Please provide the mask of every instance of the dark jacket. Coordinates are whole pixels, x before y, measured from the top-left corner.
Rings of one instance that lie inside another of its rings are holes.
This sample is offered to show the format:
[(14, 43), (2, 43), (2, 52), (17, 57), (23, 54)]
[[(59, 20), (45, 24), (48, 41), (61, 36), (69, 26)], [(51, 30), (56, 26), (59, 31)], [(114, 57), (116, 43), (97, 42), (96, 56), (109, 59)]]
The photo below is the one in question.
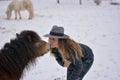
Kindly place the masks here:
[[(67, 80), (77, 80), (81, 75), (81, 73), (83, 69), (83, 63), (87, 61), (89, 62), (91, 58), (92, 60), (94, 56), (92, 51), (87, 45), (81, 44), (80, 45), (81, 49), (82, 47), (82, 52), (84, 56), (85, 57), (80, 58), (80, 59), (75, 61), (75, 63), (73, 62), (72, 61), (70, 65), (67, 69)], [(64, 63), (61, 56), (61, 54), (56, 48), (56, 52), (55, 49), (53, 49), (53, 53), (55, 54), (57, 62), (62, 66), (64, 66)]]

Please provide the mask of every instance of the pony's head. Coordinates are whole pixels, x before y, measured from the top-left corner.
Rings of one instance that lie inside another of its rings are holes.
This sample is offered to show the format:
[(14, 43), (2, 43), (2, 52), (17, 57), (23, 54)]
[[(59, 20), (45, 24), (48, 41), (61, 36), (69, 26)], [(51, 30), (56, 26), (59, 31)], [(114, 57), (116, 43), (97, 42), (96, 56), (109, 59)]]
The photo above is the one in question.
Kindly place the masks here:
[(31, 31), (25, 30), (27, 31), (23, 31), (19, 34), (16, 34), (18, 40), (19, 39), (25, 41), (28, 45), (29, 43), (29, 45), (34, 53), (36, 54), (36, 57), (42, 56), (49, 51), (49, 46), (47, 42), (43, 41), (37, 33), (33, 31)]

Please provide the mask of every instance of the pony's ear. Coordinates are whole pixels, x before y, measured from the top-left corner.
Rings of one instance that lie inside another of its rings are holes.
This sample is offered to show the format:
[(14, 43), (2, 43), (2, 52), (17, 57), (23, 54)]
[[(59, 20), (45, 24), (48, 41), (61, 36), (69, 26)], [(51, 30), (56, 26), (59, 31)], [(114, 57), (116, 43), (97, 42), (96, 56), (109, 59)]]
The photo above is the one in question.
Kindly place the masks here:
[(16, 35), (18, 39), (20, 36), (17, 32)]
[(32, 42), (32, 37), (30, 36), (26, 36), (28, 37), (28, 41), (31, 42)]

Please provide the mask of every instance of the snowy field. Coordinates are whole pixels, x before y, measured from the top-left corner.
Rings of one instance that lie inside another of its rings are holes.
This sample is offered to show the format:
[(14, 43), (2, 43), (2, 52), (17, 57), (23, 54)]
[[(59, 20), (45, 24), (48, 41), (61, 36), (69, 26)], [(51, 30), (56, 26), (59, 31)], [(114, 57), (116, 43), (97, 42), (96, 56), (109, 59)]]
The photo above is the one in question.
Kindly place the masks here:
[[(7, 6), (10, 2), (10, 0), (6, 1), (0, 1), (0, 48), (2, 48), (5, 43), (10, 41), (10, 39), (14, 38), (16, 33), (18, 33), (22, 31), (23, 30), (33, 30), (37, 32), (42, 38), (42, 39), (47, 41), (48, 39), (43, 37), (43, 35), (49, 33), (53, 25), (57, 25), (62, 26), (65, 28), (65, 33), (71, 36), (71, 38), (78, 42), (80, 42), (89, 45), (93, 50), (95, 56), (95, 60), (92, 67), (85, 77), (84, 76), (84, 80), (120, 80), (120, 61), (119, 63), (120, 57), (120, 5), (110, 5), (108, 0), (104, 1), (100, 6), (96, 6), (93, 2), (92, 0), (83, 0), (83, 4), (79, 6), (79, 0), (60, 0), (61, 4), (57, 5), (56, 0), (32, 0), (34, 7), (35, 14), (35, 18), (31, 20), (26, 19), (28, 15), (27, 11), (22, 11), (22, 20), (14, 20), (14, 15), (13, 15), (11, 20), (6, 20), (6, 16), (5, 13)], [(20, 80), (53, 80), (56, 78), (62, 78), (59, 80), (66, 80), (66, 68), (62, 67), (58, 65), (54, 58), (49, 53), (37, 59), (36, 60), (36, 65), (32, 66), (31, 66), (30, 70), (26, 71), (25, 69), (23, 78)]]

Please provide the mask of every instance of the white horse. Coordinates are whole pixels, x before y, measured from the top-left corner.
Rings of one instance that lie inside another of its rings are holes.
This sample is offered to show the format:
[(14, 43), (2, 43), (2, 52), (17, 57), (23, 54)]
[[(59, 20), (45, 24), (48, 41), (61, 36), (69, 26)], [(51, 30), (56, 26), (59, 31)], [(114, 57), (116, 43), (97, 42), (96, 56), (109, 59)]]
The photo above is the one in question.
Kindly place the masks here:
[(16, 12), (15, 13), (15, 19), (17, 19), (17, 12), (19, 15), (19, 19), (21, 19), (22, 18), (20, 12), (22, 10), (28, 10), (29, 14), (29, 18), (27, 19), (32, 19), (34, 16), (33, 4), (32, 4), (31, 0), (13, 0), (8, 6), (6, 13), (7, 15), (7, 19), (10, 19), (11, 17), (12, 11)]

